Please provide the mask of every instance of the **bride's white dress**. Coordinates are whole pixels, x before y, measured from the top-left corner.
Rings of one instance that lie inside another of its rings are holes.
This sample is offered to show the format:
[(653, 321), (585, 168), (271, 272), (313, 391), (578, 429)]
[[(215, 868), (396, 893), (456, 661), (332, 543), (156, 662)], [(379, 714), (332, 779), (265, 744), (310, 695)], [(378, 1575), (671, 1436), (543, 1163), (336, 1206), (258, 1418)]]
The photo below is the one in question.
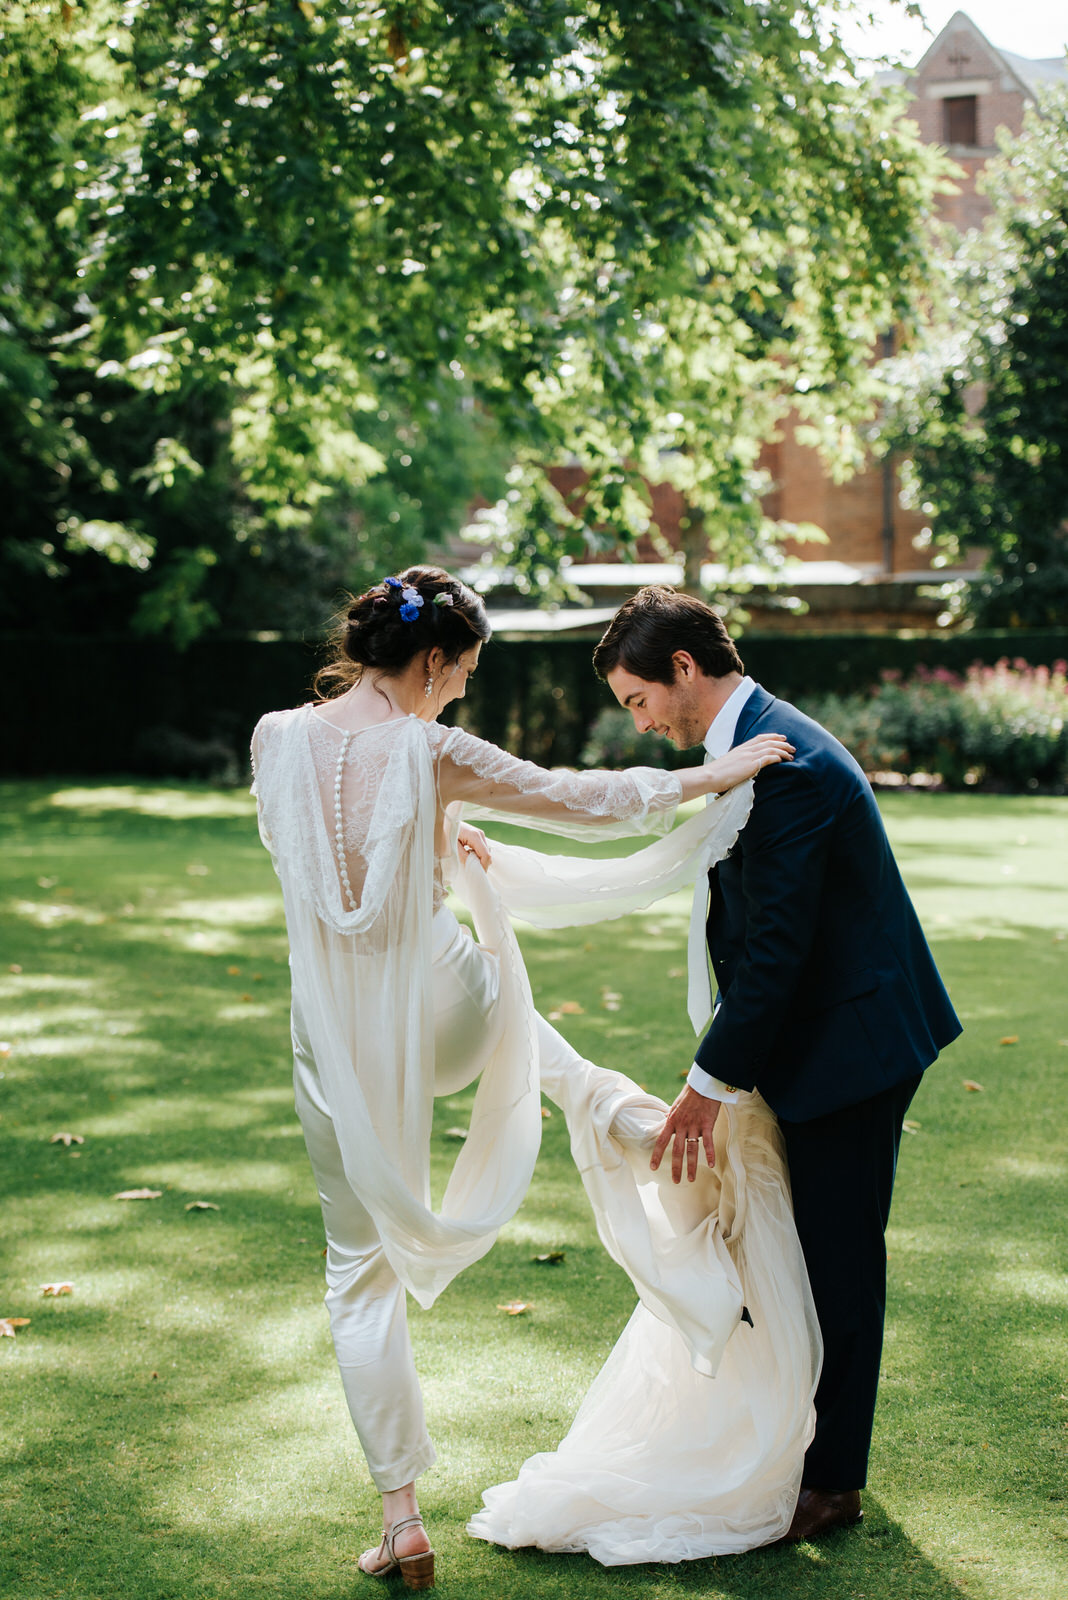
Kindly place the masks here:
[[(729, 848), (748, 815), (752, 785), (740, 785), (657, 842), (622, 860), (589, 862), (494, 844), (491, 871), (456, 861), (441, 819), (458, 820), (458, 801), (555, 831), (601, 836), (670, 826), (679, 792), (677, 778), (648, 768), (622, 773), (549, 774), (464, 733), (405, 717), (350, 735), (305, 707), (263, 719), (254, 743), (261, 826), (281, 881), (291, 948), (295, 1028), (314, 1064), (349, 1185), (370, 1215), (396, 1278), (426, 1307), (461, 1269), (484, 1254), (526, 1193), (541, 1136), (540, 1089), (562, 1106), (602, 1242), (633, 1280), (640, 1303), (558, 1449), (525, 1462), (516, 1481), (489, 1489), (468, 1531), (502, 1545), (587, 1552), (606, 1564), (682, 1559), (754, 1548), (784, 1533), (796, 1501), (819, 1362), (818, 1330), (794, 1228), (777, 1126), (757, 1095), (724, 1108), (717, 1127), (717, 1163), (690, 1186), (649, 1171), (649, 1152), (666, 1108), (621, 1075), (580, 1060), (537, 1015), (508, 913), (550, 928), (621, 915), (691, 881)], [(470, 910), (494, 985), (492, 1026), (472, 1054), (481, 1072), (470, 1125), (438, 1212), (430, 1207), (429, 1148), (435, 1073), (432, 971), (444, 918), (441, 861), (451, 861), (452, 885)]]

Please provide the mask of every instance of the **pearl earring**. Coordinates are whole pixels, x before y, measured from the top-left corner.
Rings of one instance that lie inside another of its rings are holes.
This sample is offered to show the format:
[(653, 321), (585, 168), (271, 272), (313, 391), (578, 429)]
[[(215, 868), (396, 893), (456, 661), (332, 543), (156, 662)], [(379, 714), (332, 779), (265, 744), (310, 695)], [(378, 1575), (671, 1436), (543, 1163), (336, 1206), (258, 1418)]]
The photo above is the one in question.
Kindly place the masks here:
[(430, 698), (433, 690), (433, 678), (429, 674), (425, 682), (424, 693), (425, 698)]

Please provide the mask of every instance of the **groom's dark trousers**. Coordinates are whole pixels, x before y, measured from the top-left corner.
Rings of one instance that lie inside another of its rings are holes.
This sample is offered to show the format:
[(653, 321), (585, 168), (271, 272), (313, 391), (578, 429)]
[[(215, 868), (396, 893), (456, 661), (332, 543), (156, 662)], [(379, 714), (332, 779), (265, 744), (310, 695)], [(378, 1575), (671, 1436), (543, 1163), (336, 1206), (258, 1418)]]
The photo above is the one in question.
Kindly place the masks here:
[(864, 1487), (881, 1352), (885, 1297), (885, 1234), (903, 1119), (922, 1072), (961, 1030), (895, 863), (869, 783), (849, 753), (818, 724), (757, 686), (739, 716), (734, 743), (768, 732), (784, 733), (797, 748), (794, 761), (765, 769), (757, 779), (752, 814), (730, 854), (711, 870), (708, 944), (718, 991), (716, 1014), (696, 1054), (697, 1064), (731, 1086), (758, 1090), (779, 1118), (786, 1149), (794, 1209), (824, 1342), (824, 1361), (816, 1399), (817, 1431), (805, 1461), (804, 1486), (833, 1491)]

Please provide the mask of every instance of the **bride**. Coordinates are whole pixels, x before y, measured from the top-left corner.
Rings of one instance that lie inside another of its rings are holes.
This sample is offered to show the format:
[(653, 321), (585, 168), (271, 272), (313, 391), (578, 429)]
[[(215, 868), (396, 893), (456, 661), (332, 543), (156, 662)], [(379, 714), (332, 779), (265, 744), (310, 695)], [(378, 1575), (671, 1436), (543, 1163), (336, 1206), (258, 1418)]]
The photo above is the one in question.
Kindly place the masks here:
[[(428, 1308), (456, 1274), (485, 1253), (524, 1197), (539, 1147), (541, 1089), (563, 1108), (603, 1242), (636, 1283), (641, 1302), (559, 1450), (526, 1463), (517, 1482), (490, 1490), (469, 1531), (501, 1544), (588, 1551), (605, 1563), (679, 1559), (768, 1543), (789, 1525), (807, 1438), (818, 1345), (771, 1115), (755, 1095), (725, 1109), (716, 1130), (716, 1161), (687, 1186), (649, 1170), (649, 1154), (667, 1109), (620, 1075), (585, 1062), (536, 1012), (508, 913), (551, 927), (620, 915), (683, 885), (729, 849), (748, 813), (755, 773), (792, 755), (785, 738), (765, 735), (698, 769), (575, 773), (544, 770), (435, 719), (464, 692), (490, 631), (483, 604), (470, 589), (434, 566), (389, 577), (353, 601), (315, 703), (263, 717), (252, 740), (260, 829), (281, 881), (291, 953), (296, 1103), (321, 1200), (327, 1242), (326, 1299), (346, 1399), (383, 1507), (383, 1539), (358, 1560), (365, 1574), (399, 1573), (409, 1589), (432, 1587), (435, 1559), (417, 1507), (415, 1480), (434, 1460), (407, 1331), (405, 1291)], [(718, 795), (699, 815), (626, 860), (586, 862), (493, 844), (460, 817), (461, 807), (587, 838), (670, 830), (680, 801)], [(470, 1127), (437, 1212), (428, 1187), (433, 1096), (453, 1093), (479, 1078)], [(477, 943), (445, 904), (447, 880), (471, 910)]]

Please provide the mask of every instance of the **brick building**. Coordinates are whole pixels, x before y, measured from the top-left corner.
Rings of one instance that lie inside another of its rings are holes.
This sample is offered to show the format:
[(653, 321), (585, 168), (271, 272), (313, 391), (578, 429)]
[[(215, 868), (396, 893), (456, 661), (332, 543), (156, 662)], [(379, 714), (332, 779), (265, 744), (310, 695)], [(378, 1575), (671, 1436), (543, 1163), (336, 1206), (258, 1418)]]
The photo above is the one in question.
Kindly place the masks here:
[[(788, 418), (760, 458), (773, 484), (764, 506), (775, 520), (814, 524), (825, 532), (829, 543), (786, 544), (787, 552), (797, 560), (790, 573), (789, 590), (805, 601), (805, 611), (771, 600), (759, 574), (749, 604), (755, 626), (762, 628), (818, 627), (822, 629), (935, 628), (942, 604), (925, 590), (955, 574), (932, 571), (929, 554), (915, 545), (927, 519), (901, 505), (894, 461), (876, 463), (841, 485), (833, 482), (814, 449), (799, 442)], [(963, 231), (980, 226), (990, 206), (976, 188), (976, 177), (995, 153), (997, 129), (1018, 133), (1041, 84), (1068, 79), (1066, 58), (1031, 61), (994, 46), (963, 11), (953, 16), (914, 69), (882, 74), (882, 81), (903, 82), (911, 97), (909, 112), (926, 142), (944, 147), (963, 173), (954, 193), (942, 196), (938, 205), (944, 220)], [(681, 565), (666, 564), (648, 539), (638, 551), (642, 567), (622, 566), (611, 557), (596, 558), (571, 573), (596, 608), (585, 614), (587, 632), (641, 581), (681, 582)], [(686, 507), (669, 485), (653, 487), (653, 513), (658, 529), (673, 549), (682, 549), (679, 520)], [(498, 624), (516, 631), (539, 631), (550, 623), (534, 619), (545, 614), (508, 610)], [(566, 467), (553, 474), (558, 487), (566, 493), (581, 485), (581, 472)], [(552, 623), (554, 629), (578, 625), (583, 613), (563, 613)], [(722, 571), (709, 563), (703, 571), (703, 583), (713, 588)]]
[[(942, 219), (962, 231), (980, 226), (991, 208), (975, 184), (987, 161), (997, 153), (996, 135), (1001, 128), (1017, 135), (1041, 85), (1068, 78), (1066, 58), (1031, 61), (994, 46), (965, 12), (956, 12), (913, 69), (883, 75), (883, 81), (901, 81), (911, 94), (909, 111), (925, 142), (943, 147), (963, 173), (953, 192), (939, 198)], [(762, 462), (776, 483), (766, 507), (776, 519), (814, 522), (829, 536), (828, 546), (798, 546), (792, 552), (803, 561), (832, 559), (860, 572), (867, 587), (875, 584), (898, 598), (890, 609), (920, 625), (933, 621), (938, 605), (922, 602), (915, 592), (930, 572), (930, 558), (914, 544), (926, 520), (901, 506), (894, 463), (876, 463), (844, 484), (832, 483), (814, 450), (799, 444), (791, 427), (785, 426), (780, 439), (767, 445)], [(912, 593), (913, 603), (906, 603), (905, 590)], [(854, 601), (842, 596), (848, 610)]]
[[(957, 194), (943, 197), (940, 207), (944, 219), (962, 231), (980, 226), (990, 208), (976, 189), (975, 180), (989, 158), (996, 154), (996, 134), (1002, 128), (1016, 135), (1022, 130), (1024, 115), (1042, 85), (1065, 80), (1068, 70), (1064, 57), (1031, 61), (992, 45), (965, 12), (956, 12), (913, 71), (886, 75), (904, 82), (912, 94), (910, 112), (925, 142), (943, 146), (966, 175)], [(1007, 16), (1005, 27), (1011, 30), (1011, 18)]]

